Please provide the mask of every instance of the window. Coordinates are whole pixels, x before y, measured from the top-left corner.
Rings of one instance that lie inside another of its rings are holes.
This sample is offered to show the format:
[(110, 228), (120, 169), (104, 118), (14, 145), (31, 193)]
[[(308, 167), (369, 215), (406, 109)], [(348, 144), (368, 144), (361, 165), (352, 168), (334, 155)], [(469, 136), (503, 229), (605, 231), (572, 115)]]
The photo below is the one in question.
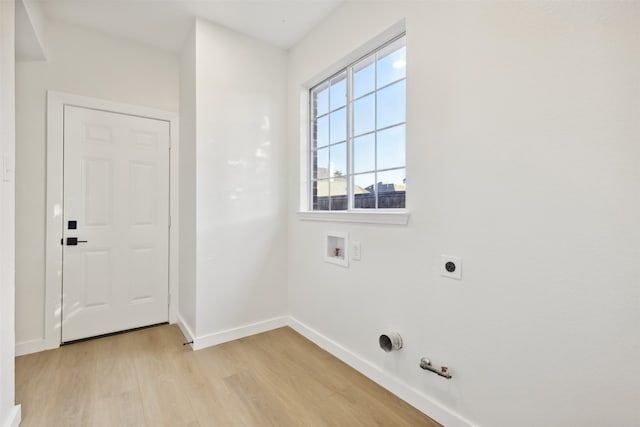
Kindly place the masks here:
[(405, 208), (406, 167), (405, 163), (406, 93), (406, 56), (405, 37), (403, 34), (310, 89), (310, 147), (309, 156), (311, 176), (310, 207), (313, 211), (337, 211), (341, 210)]

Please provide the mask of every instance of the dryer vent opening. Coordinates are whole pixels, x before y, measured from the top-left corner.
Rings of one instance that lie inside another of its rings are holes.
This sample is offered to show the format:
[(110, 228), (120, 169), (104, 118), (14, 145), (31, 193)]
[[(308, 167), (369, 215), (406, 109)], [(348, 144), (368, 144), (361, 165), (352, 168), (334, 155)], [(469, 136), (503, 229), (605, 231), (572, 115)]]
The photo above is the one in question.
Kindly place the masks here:
[(396, 351), (402, 348), (403, 345), (401, 336), (396, 332), (388, 332), (380, 335), (379, 340), (379, 344), (380, 348), (386, 352)]

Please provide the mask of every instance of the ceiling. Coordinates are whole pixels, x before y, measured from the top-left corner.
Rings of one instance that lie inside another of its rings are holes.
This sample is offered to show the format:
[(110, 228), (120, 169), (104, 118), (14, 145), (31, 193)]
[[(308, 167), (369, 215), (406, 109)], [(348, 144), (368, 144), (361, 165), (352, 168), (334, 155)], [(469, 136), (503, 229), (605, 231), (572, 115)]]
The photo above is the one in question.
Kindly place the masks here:
[(136, 41), (168, 51), (179, 52), (192, 25), (194, 17), (200, 17), (283, 48), (289, 48), (306, 35), (312, 28), (341, 4), (345, 0), (145, 0), (39, 0), (39, 4), (47, 18), (67, 22)]

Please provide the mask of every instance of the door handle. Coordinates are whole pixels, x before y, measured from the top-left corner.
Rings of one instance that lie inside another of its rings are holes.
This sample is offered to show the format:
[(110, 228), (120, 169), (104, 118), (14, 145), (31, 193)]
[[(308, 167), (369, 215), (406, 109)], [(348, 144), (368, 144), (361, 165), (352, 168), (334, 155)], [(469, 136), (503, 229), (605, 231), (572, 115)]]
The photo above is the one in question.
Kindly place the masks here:
[(78, 238), (74, 237), (68, 237), (67, 240), (67, 245), (70, 246), (74, 246), (78, 244), (79, 243), (87, 243), (87, 240), (78, 240)]

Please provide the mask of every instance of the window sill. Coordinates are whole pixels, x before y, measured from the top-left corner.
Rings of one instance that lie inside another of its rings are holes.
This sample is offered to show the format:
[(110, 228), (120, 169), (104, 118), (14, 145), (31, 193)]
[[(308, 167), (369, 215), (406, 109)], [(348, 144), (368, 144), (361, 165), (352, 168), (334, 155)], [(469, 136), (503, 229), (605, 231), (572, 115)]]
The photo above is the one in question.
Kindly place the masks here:
[(297, 215), (300, 220), (309, 221), (322, 221), (333, 222), (356, 223), (378, 224), (395, 225), (407, 225), (410, 215), (408, 212), (400, 211), (382, 212), (378, 211), (372, 212), (362, 211), (334, 211), (330, 212), (324, 211), (298, 211)]

